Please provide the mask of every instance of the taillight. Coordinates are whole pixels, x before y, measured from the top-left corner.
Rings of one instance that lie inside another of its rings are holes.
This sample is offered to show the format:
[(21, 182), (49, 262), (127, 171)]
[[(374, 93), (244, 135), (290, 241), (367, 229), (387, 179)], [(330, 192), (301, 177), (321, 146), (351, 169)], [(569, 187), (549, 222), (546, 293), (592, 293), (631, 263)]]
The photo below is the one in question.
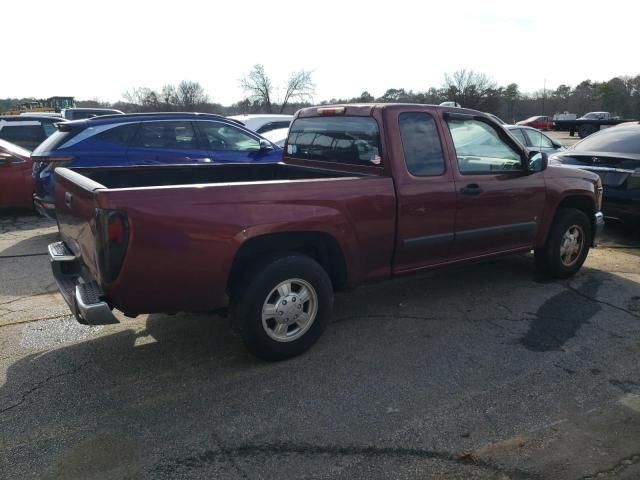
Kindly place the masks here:
[(111, 243), (121, 243), (124, 241), (125, 229), (126, 228), (124, 222), (123, 217), (116, 215), (111, 215), (108, 220), (108, 241)]
[(127, 250), (129, 238), (129, 224), (127, 216), (124, 212), (114, 210), (100, 209), (96, 209), (96, 246), (98, 261), (98, 265), (103, 282), (110, 283), (116, 279), (122, 266)]
[(321, 107), (317, 109), (317, 113), (320, 115), (325, 116), (344, 115), (345, 113), (345, 107)]

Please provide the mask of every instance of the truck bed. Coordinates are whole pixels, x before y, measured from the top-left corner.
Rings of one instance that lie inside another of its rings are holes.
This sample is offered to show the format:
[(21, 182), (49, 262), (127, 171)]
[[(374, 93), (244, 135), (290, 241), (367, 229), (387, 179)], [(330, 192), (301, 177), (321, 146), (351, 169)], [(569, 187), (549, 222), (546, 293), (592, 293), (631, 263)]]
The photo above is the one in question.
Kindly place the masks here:
[[(113, 306), (129, 314), (180, 311), (206, 311), (224, 306), (225, 289), (236, 253), (248, 238), (291, 232), (321, 232), (343, 243), (340, 247), (352, 264), (348, 281), (356, 284), (366, 279), (388, 275), (394, 246), (396, 201), (393, 180), (387, 176), (287, 164), (192, 165), (69, 169), (57, 168), (55, 172), (55, 203), (61, 238), (87, 283), (94, 280)], [(108, 226), (103, 221), (110, 212), (118, 212), (126, 218), (127, 225), (114, 234), (128, 236), (126, 252), (118, 275), (109, 281), (100, 265), (100, 256), (107, 253), (104, 246)], [(122, 289), (118, 285), (130, 283), (133, 287)]]
[(218, 164), (135, 167), (89, 168), (72, 169), (76, 172), (109, 189), (186, 185), (219, 184), (274, 181), (314, 179), (323, 179), (364, 176), (364, 174), (351, 173), (279, 163), (277, 164)]

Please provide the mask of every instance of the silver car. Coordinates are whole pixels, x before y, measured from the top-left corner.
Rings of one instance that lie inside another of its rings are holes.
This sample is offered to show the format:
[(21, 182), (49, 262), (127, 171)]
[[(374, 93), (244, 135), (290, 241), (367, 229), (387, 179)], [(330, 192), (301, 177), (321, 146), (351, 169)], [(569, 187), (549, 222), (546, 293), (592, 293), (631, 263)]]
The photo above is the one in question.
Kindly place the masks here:
[(507, 129), (516, 139), (531, 151), (541, 151), (550, 154), (562, 151), (564, 151), (566, 148), (556, 140), (546, 135), (537, 129), (530, 127), (518, 125), (503, 125), (503, 128)]

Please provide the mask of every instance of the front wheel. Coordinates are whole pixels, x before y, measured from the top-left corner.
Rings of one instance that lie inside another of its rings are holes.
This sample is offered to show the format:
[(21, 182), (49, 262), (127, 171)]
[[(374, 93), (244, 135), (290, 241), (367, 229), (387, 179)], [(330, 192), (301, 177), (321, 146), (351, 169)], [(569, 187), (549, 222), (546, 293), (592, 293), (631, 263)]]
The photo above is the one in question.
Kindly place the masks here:
[(331, 282), (326, 272), (315, 260), (303, 255), (291, 254), (273, 259), (256, 268), (249, 276), (246, 285), (232, 300), (232, 310), (244, 344), (251, 353), (262, 359), (271, 361), (287, 359), (298, 355), (309, 349), (319, 338), (329, 323), (333, 304), (333, 291)]
[(544, 247), (535, 250), (535, 259), (538, 269), (551, 278), (567, 278), (575, 274), (581, 267), (586, 259), (592, 240), (592, 229), (591, 224), (586, 214), (580, 210), (571, 208), (559, 210), (550, 231)]

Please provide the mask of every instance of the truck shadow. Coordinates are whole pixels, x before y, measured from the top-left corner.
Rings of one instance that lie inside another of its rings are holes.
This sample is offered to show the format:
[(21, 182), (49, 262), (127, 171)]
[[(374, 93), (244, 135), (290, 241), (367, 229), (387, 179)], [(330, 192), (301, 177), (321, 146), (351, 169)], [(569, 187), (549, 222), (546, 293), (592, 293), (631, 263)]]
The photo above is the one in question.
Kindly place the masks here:
[[(371, 285), (338, 296), (332, 325), (312, 351), (291, 361), (268, 364), (249, 356), (226, 319), (197, 314), (151, 315), (145, 320), (106, 328), (72, 326), (65, 319), (24, 326), (14, 341), (38, 351), (13, 363), (6, 372), (6, 382), (0, 388), (0, 444), (5, 445), (9, 477), (18, 473), (28, 458), (40, 458), (40, 468), (50, 465), (43, 478), (87, 478), (112, 468), (124, 443), (129, 454), (118, 467), (122, 477), (132, 476), (149, 467), (147, 438), (150, 434), (166, 444), (210, 438), (212, 404), (229, 417), (220, 420), (229, 431), (240, 429), (270, 410), (276, 412), (268, 428), (282, 428), (279, 405), (313, 405), (312, 411), (338, 412), (349, 402), (357, 402), (360, 411), (377, 410), (390, 399), (384, 397), (402, 384), (402, 397), (409, 401), (442, 393), (454, 398), (479, 381), (484, 385), (503, 381), (505, 364), (525, 364), (561, 348), (603, 307), (587, 296), (595, 297), (604, 285), (615, 285), (617, 291), (629, 293), (620, 307), (640, 316), (640, 285), (600, 270), (585, 269), (574, 279), (578, 294), (561, 283), (534, 282), (531, 261), (527, 256), (514, 256), (440, 272)], [(555, 314), (557, 305), (566, 305), (567, 301), (593, 306), (581, 309), (560, 343), (554, 327), (571, 309)], [(311, 436), (308, 425), (294, 415), (283, 435)], [(353, 425), (372, 420), (355, 416), (342, 420)], [(114, 441), (95, 440), (106, 431)], [(496, 357), (479, 357), (492, 349), (499, 352)], [(86, 338), (72, 336), (81, 329)], [(56, 342), (75, 342), (56, 348)], [(564, 294), (562, 303), (552, 299)]]
[(58, 240), (59, 236), (57, 231), (53, 232), (49, 232), (34, 236), (31, 236), (17, 242), (6, 248), (0, 248), (0, 258), (4, 258), (25, 255), (47, 255), (47, 248), (49, 244)]

